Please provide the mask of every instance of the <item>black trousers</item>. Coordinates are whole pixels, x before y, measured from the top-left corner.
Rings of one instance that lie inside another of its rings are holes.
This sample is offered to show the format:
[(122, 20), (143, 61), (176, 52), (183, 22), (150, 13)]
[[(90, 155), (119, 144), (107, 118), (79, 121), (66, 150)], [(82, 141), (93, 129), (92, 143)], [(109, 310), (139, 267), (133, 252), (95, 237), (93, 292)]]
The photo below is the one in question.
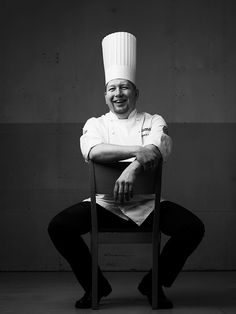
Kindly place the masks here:
[[(162, 232), (170, 237), (161, 251), (159, 273), (161, 285), (168, 287), (171, 286), (189, 256), (196, 248), (200, 242), (204, 234), (204, 226), (201, 220), (195, 215), (188, 210), (172, 202), (166, 201), (161, 202), (160, 217), (160, 228)], [(89, 250), (81, 235), (88, 233), (91, 228), (91, 223), (90, 202), (81, 202), (70, 207), (57, 214), (51, 221), (48, 228), (48, 231), (52, 241), (59, 252), (69, 263), (77, 279), (86, 292), (91, 289), (91, 255)], [(113, 214), (97, 204), (98, 218), (98, 224), (100, 227), (123, 228), (130, 228), (136, 231), (152, 230), (152, 221), (153, 217), (152, 212), (140, 227), (130, 220), (127, 221)], [(143, 278), (142, 283), (147, 289), (151, 289), (151, 269)], [(99, 268), (98, 277), (98, 286), (101, 290), (103, 286), (107, 281)]]

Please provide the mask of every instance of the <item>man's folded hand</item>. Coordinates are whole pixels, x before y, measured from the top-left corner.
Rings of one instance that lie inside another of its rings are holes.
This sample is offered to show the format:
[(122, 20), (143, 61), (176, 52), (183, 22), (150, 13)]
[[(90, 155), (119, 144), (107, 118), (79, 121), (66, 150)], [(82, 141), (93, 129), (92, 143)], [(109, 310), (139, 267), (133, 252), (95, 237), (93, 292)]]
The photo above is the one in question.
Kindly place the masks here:
[(114, 200), (122, 203), (125, 201), (129, 201), (133, 196), (133, 189), (135, 182), (136, 177), (139, 172), (140, 172), (142, 168), (140, 164), (137, 160), (135, 160), (124, 170), (116, 181), (114, 188)]

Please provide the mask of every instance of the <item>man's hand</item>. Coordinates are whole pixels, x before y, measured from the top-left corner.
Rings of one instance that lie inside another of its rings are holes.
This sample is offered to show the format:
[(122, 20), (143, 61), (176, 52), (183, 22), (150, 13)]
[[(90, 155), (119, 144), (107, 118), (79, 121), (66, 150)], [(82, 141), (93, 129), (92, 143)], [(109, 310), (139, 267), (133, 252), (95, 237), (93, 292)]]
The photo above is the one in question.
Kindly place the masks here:
[(114, 188), (114, 200), (122, 203), (125, 201), (129, 201), (133, 196), (133, 189), (135, 181), (137, 174), (141, 171), (141, 167), (140, 163), (136, 160), (130, 164), (122, 173), (118, 179), (116, 181)]
[(155, 168), (158, 164), (159, 161), (162, 157), (160, 152), (158, 148), (154, 145), (150, 144), (143, 147), (140, 146), (140, 147), (136, 154), (136, 160), (143, 166), (144, 170), (152, 168)]

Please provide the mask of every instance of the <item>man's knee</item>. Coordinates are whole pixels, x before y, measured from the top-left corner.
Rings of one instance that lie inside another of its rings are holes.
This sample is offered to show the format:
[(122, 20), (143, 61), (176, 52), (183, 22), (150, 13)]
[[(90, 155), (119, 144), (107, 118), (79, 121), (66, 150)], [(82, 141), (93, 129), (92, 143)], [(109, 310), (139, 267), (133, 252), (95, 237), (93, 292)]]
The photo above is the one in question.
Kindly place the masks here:
[(65, 223), (64, 223), (62, 218), (61, 220), (60, 214), (59, 214), (52, 218), (48, 225), (48, 233), (49, 235), (52, 239), (56, 237), (65, 227)]
[(196, 245), (201, 242), (202, 238), (204, 237), (205, 231), (205, 227), (203, 223), (200, 219), (196, 217), (198, 219), (196, 219), (189, 224), (185, 229), (186, 233), (185, 235), (188, 241), (191, 242), (195, 243)]
[(67, 208), (55, 216), (50, 222), (48, 226), (48, 232), (51, 238), (54, 237), (54, 238), (63, 234), (72, 235), (76, 234), (79, 235), (84, 234), (90, 231), (91, 224), (90, 203), (88, 202), (82, 202), (73, 205), (73, 206)]
[(202, 239), (205, 233), (205, 227), (202, 221), (198, 218), (196, 222), (191, 226), (192, 230), (192, 231), (194, 234), (198, 239)]
[(203, 238), (203, 237), (205, 233), (205, 227), (203, 222), (199, 219), (198, 233), (201, 238)]

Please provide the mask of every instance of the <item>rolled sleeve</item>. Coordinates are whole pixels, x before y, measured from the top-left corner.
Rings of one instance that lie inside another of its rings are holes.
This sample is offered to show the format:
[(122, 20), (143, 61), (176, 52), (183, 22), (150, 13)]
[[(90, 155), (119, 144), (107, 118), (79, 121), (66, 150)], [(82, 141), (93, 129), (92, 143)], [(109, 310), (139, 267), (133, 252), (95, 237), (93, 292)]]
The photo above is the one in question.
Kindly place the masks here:
[(89, 160), (89, 154), (91, 149), (95, 146), (99, 144), (103, 143), (103, 139), (101, 135), (101, 130), (98, 125), (97, 119), (95, 118), (90, 118), (85, 124), (83, 128), (83, 133), (81, 137), (80, 138), (80, 146), (82, 154), (86, 162), (87, 161)]
[(154, 115), (152, 119), (151, 129), (149, 134), (145, 143), (145, 145), (152, 144), (156, 146), (160, 151), (162, 155), (163, 161), (165, 162), (167, 161), (172, 149), (172, 140), (168, 134), (168, 129), (167, 125), (165, 121), (162, 117), (158, 115)]

